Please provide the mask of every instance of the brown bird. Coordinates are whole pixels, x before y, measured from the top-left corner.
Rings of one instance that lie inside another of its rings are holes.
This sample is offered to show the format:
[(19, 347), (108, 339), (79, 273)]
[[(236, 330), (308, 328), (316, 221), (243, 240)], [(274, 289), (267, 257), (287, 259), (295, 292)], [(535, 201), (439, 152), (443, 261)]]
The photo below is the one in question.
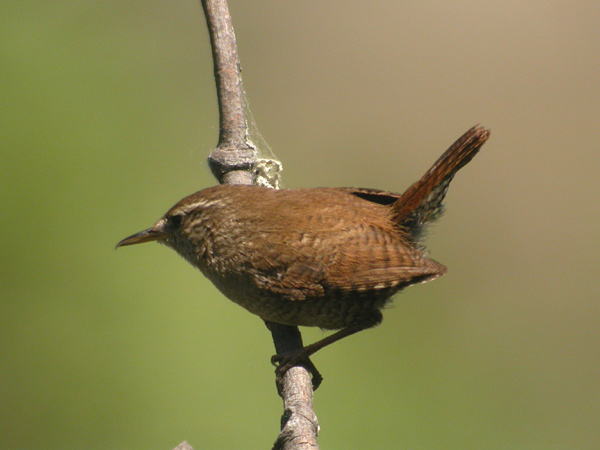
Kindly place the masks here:
[(320, 349), (342, 338), (380, 323), (382, 318), (381, 310), (394, 294), (410, 285), (430, 281), (446, 273), (446, 267), (427, 257), (421, 242), (425, 225), (439, 218), (443, 211), (442, 203), (449, 184), (456, 172), (471, 160), (489, 136), (489, 131), (477, 125), (469, 130), (442, 155), (422, 178), (400, 194), (371, 189), (346, 188), (290, 189), (278, 190), (248, 185), (219, 185), (202, 190), (180, 200), (152, 227), (122, 240), (117, 247), (153, 241), (169, 246), (202, 272), (228, 298), (266, 321), (289, 325), (313, 326), (339, 331), (293, 354), (274, 356), (280, 375), (299, 361), (307, 361), (317, 385), (321, 378), (307, 358)]

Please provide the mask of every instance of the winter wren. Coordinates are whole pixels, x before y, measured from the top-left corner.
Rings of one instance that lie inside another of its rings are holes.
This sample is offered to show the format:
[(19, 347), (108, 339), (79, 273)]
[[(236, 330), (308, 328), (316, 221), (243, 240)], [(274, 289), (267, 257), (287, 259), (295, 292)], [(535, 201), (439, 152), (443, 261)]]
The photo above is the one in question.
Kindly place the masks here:
[(488, 138), (489, 131), (477, 125), (467, 132), (442, 155), (422, 178), (401, 194), (369, 189), (347, 188), (289, 189), (278, 190), (248, 185), (219, 185), (202, 190), (180, 200), (153, 227), (120, 241), (117, 247), (152, 241), (157, 241), (172, 248), (204, 274), (226, 297), (267, 321), (290, 325), (312, 326), (340, 330), (295, 354), (279, 357), (283, 370), (327, 345), (356, 332), (379, 324), (382, 319), (381, 309), (395, 293), (412, 284), (427, 282), (446, 273), (445, 266), (427, 257), (421, 242), (424, 226), (438, 218), (443, 210), (442, 202), (450, 182), (458, 170), (469, 162)]

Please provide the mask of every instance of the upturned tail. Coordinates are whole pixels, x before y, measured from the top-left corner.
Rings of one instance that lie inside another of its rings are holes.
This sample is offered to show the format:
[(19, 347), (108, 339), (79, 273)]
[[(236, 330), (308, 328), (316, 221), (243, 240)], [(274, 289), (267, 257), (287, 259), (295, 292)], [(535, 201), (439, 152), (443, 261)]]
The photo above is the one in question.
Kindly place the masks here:
[(424, 225), (439, 218), (443, 211), (443, 201), (450, 182), (458, 170), (467, 164), (477, 153), (481, 147), (487, 140), (490, 134), (490, 130), (478, 125), (470, 129), (451, 146), (418, 181), (411, 185), (391, 207), (392, 218), (395, 223), (404, 228), (408, 228), (417, 240)]

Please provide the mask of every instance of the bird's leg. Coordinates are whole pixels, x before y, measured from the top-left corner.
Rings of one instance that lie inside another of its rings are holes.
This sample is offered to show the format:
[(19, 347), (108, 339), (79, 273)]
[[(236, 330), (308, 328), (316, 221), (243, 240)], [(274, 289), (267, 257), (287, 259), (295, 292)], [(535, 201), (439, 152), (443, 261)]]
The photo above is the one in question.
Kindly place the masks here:
[(378, 325), (382, 319), (382, 313), (378, 310), (374, 310), (372, 315), (367, 320), (351, 325), (336, 332), (314, 343), (300, 349), (274, 355), (271, 359), (272, 364), (276, 365), (276, 371), (277, 379), (280, 380), (288, 369), (296, 365), (302, 365), (313, 375), (313, 388), (316, 390), (321, 383), (322, 377), (312, 362), (309, 357), (318, 351), (327, 346), (342, 339), (365, 329)]

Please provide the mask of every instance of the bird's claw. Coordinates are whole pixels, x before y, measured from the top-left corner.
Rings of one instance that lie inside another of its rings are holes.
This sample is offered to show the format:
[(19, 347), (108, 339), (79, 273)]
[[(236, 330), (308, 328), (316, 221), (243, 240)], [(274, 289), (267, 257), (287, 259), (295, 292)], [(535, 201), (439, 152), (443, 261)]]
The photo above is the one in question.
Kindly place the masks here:
[(283, 380), (283, 377), (288, 370), (295, 366), (300, 366), (305, 368), (312, 376), (312, 380), (313, 390), (316, 390), (320, 385), (323, 379), (320, 373), (312, 362), (309, 357), (307, 357), (303, 350), (282, 354), (272, 355), (271, 362), (275, 367), (276, 381), (279, 388), (280, 388)]

